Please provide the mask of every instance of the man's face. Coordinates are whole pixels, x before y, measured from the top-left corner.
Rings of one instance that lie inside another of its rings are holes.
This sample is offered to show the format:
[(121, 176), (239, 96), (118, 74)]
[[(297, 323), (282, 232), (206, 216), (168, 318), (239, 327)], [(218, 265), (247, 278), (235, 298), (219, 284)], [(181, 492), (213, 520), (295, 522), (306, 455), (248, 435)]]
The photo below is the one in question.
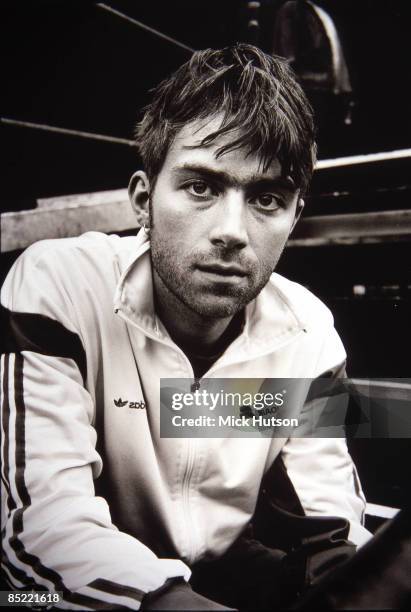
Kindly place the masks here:
[(224, 136), (206, 147), (199, 144), (206, 135), (217, 130), (221, 120), (215, 119), (207, 124), (196, 122), (186, 125), (177, 135), (167, 155), (150, 198), (151, 232), (151, 252), (154, 274), (184, 304), (203, 317), (220, 318), (232, 316), (258, 295), (267, 282), (275, 267), (296, 219), (298, 200), (298, 193), (291, 180), (282, 178), (280, 165), (276, 160), (264, 173), (261, 168), (260, 159), (241, 149), (227, 153), (217, 159), (215, 153), (227, 141)]

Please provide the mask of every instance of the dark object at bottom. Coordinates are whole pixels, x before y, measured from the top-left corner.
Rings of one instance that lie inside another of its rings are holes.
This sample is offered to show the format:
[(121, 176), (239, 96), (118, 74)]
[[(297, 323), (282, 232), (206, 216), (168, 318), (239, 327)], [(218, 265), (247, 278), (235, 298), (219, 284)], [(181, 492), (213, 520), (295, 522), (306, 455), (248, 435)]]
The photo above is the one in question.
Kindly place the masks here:
[[(302, 548), (287, 553), (248, 539), (247, 534), (243, 535), (225, 555), (217, 561), (198, 565), (193, 568), (192, 586), (212, 599), (241, 610), (273, 610), (277, 609), (310, 610), (392, 609), (399, 610), (411, 609), (411, 507), (409, 506), (382, 527), (372, 540), (354, 554), (350, 553), (343, 544), (337, 545), (330, 557), (330, 571), (326, 571), (326, 553), (320, 545), (315, 553), (317, 536), (306, 539)], [(310, 576), (311, 586), (307, 586), (307, 570), (315, 557), (321, 558), (321, 577)], [(306, 557), (305, 562), (293, 564), (293, 560), (298, 561), (299, 556)], [(340, 563), (337, 557), (337, 552), (341, 552)]]
[(407, 506), (391, 521), (383, 526), (373, 539), (368, 543), (349, 561), (344, 563), (296, 602), (292, 609), (299, 610), (314, 609), (318, 610), (359, 609), (391, 609), (402, 610), (411, 608), (411, 506)]

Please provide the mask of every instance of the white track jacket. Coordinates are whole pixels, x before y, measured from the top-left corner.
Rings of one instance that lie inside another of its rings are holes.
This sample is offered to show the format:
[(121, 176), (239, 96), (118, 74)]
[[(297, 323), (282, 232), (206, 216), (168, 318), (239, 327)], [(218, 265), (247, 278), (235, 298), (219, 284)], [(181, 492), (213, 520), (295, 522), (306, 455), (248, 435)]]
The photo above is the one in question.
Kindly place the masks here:
[[(92, 232), (78, 238), (44, 241), (31, 246), (15, 263), (2, 289), (2, 307), (10, 326), (2, 362), (2, 500), (3, 568), (9, 582), (15, 587), (31, 586), (64, 593), (60, 607), (74, 609), (109, 609), (115, 605), (137, 610), (144, 595), (162, 586), (169, 577), (190, 577), (189, 566), (197, 560), (222, 554), (243, 530), (253, 513), (262, 477), (280, 453), (306, 515), (343, 517), (351, 521), (350, 540), (360, 545), (368, 533), (361, 524), (365, 501), (344, 439), (220, 439), (183, 439), (159, 438), (159, 378), (194, 377), (190, 361), (172, 340), (154, 311), (149, 243), (143, 231), (135, 237), (108, 236)], [(301, 377), (314, 378), (344, 362), (345, 354), (328, 309), (306, 289), (274, 273), (269, 283), (246, 309), (245, 329), (207, 373), (206, 377), (249, 378)]]

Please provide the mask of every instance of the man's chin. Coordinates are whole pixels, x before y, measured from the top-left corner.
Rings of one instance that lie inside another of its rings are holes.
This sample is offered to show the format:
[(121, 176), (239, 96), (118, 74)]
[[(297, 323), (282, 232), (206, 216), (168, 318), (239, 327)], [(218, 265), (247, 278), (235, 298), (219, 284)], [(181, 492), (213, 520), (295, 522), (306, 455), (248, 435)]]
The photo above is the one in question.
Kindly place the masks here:
[(208, 298), (205, 296), (200, 300), (186, 300), (186, 305), (200, 316), (213, 319), (220, 319), (234, 316), (238, 312), (245, 306), (245, 302), (236, 298), (224, 296), (212, 296)]

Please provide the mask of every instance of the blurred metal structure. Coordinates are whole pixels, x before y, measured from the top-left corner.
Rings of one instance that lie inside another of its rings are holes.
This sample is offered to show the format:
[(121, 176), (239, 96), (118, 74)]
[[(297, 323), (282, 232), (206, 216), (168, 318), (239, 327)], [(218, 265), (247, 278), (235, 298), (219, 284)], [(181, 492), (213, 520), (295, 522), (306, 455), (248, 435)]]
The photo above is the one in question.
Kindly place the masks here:
[(348, 69), (339, 35), (333, 20), (325, 10), (309, 0), (287, 0), (278, 10), (275, 23), (272, 49), (275, 54), (288, 58), (293, 69), (299, 77), (304, 89), (308, 92), (317, 95), (339, 97), (343, 99), (345, 103), (343, 120), (348, 126), (351, 122), (351, 117), (354, 104), (352, 87)]
[(273, 52), (289, 59), (292, 66), (306, 88), (330, 91), (335, 94), (352, 93), (350, 79), (340, 39), (333, 21), (326, 11), (309, 0), (289, 0), (284, 3), (278, 12), (275, 24), (273, 44)]

